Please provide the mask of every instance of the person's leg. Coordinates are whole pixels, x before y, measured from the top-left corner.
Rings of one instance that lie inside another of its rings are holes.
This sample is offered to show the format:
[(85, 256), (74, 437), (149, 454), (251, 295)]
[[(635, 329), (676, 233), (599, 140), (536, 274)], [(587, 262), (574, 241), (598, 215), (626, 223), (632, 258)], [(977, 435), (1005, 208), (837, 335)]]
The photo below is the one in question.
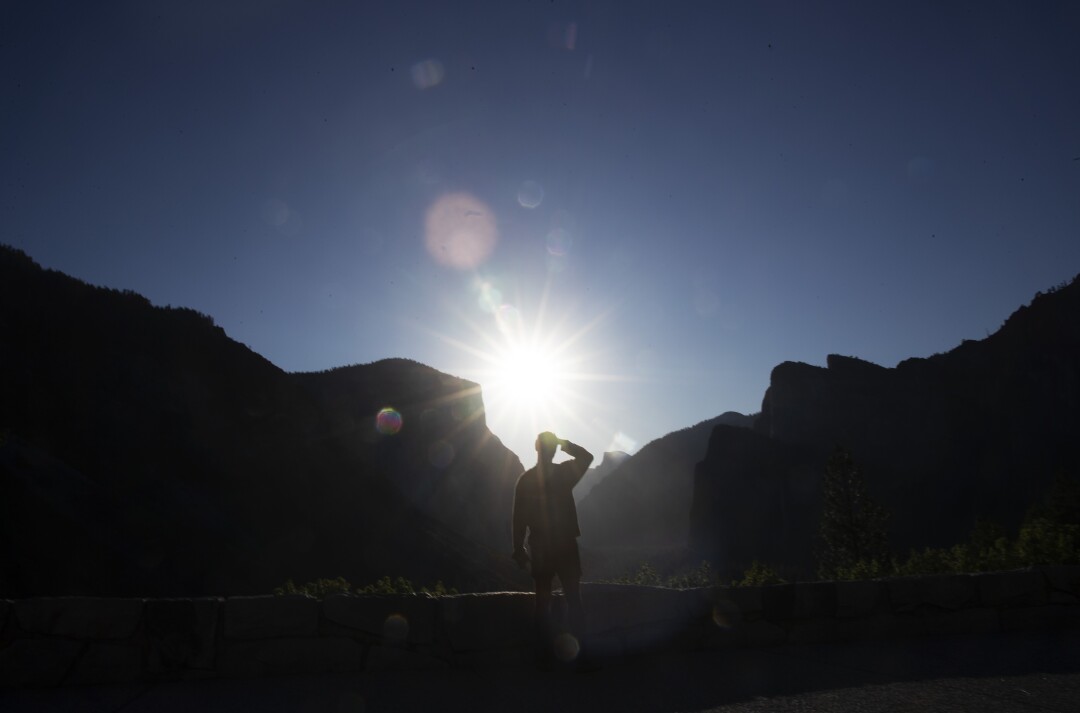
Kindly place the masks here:
[(582, 602), (580, 584), (582, 574), (579, 551), (575, 540), (565, 551), (559, 574), (563, 589), (567, 606), (567, 623), (571, 633), (582, 643), (586, 633), (584, 608)]
[(590, 648), (586, 640), (587, 636), (586, 618), (582, 600), (580, 583), (582, 574), (579, 552), (575, 541), (568, 550), (559, 574), (567, 607), (567, 622), (570, 632), (576, 640), (578, 647), (577, 656), (573, 663), (574, 670), (581, 672), (595, 671), (599, 667), (592, 658)]
[(580, 577), (568, 577), (562, 582), (567, 608), (567, 623), (570, 631), (581, 643), (585, 635), (585, 616), (581, 596)]
[(552, 655), (550, 641), (551, 633), (550, 614), (552, 599), (552, 582), (553, 576), (549, 574), (534, 574), (535, 594), (534, 627), (534, 646), (538, 664), (542, 667), (550, 666), (551, 657)]

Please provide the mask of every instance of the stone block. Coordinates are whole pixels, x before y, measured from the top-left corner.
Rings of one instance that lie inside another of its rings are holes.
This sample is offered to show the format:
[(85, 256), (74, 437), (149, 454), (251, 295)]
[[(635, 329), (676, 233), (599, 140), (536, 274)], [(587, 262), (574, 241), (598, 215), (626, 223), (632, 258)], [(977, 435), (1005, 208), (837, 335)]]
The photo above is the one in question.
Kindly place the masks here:
[(532, 665), (535, 661), (535, 655), (532, 649), (526, 648), (514, 648), (485, 651), (458, 652), (453, 655), (454, 666), (469, 670), (481, 670), (528, 666)]
[(9, 642), (0, 649), (0, 686), (51, 687), (60, 685), (65, 679), (80, 655), (86, 644), (65, 639), (49, 638), (35, 638), (31, 639), (17, 639)]
[(1025, 607), (1001, 610), (1000, 615), (1002, 629), (1006, 631), (1046, 631), (1064, 629), (1080, 628), (1080, 605), (1061, 605), (1049, 604), (1044, 606), (1034, 607)]
[(783, 621), (793, 618), (795, 614), (795, 584), (783, 584), (765, 586), (761, 588), (762, 606), (762, 618), (772, 621)]
[(887, 580), (889, 599), (895, 611), (910, 611), (922, 605), (928, 605), (949, 609), (958, 609), (974, 601), (976, 596), (975, 579), (969, 575), (934, 575), (928, 576), (898, 578)]
[(428, 652), (415, 651), (400, 647), (394, 646), (371, 645), (368, 650), (363, 670), (370, 672), (376, 672), (392, 670), (428, 671), (446, 669), (450, 666), (449, 662), (435, 656)]
[(880, 611), (887, 595), (886, 586), (883, 582), (874, 580), (864, 581), (840, 581), (835, 583), (836, 591), (836, 615), (841, 618), (869, 616)]
[(65, 685), (109, 684), (135, 682), (143, 677), (143, 648), (141, 642), (87, 641), (86, 649), (76, 662), (70, 674), (64, 681)]
[(834, 623), (836, 641), (864, 641), (868, 640), (877, 641), (915, 633), (911, 628), (911, 622), (890, 613), (879, 613), (857, 618), (838, 618)]
[(278, 638), (225, 641), (218, 662), (218, 673), (225, 677), (248, 677), (272, 675), (324, 673), (333, 672), (360, 672), (364, 665), (364, 645), (347, 638), (331, 637), (327, 638)]
[(731, 601), (742, 614), (745, 619), (761, 613), (763, 609), (762, 596), (762, 587), (756, 586), (748, 587), (735, 587), (719, 588), (717, 592), (717, 601)]
[(974, 576), (978, 588), (979, 598), (983, 606), (996, 607), (1019, 605), (1038, 606), (1046, 603), (1047, 597), (1045, 577), (1041, 572), (1031, 569), (1013, 571), (982, 573)]
[(973, 576), (964, 574), (957, 575), (942, 575), (919, 578), (920, 585), (919, 590), (922, 603), (949, 609), (958, 609), (972, 603), (976, 600), (976, 584)]
[(1051, 604), (1076, 604), (1080, 603), (1080, 597), (1068, 593), (1052, 590), (1049, 593), (1047, 602)]
[(1080, 565), (1055, 565), (1053, 566), (1044, 566), (1039, 568), (1045, 576), (1051, 591), (1069, 594), (1076, 597), (1080, 597)]
[(403, 596), (358, 596), (337, 594), (326, 597), (322, 603), (323, 614), (327, 620), (345, 629), (364, 633), (390, 644), (406, 642), (411, 643), (428, 644), (434, 641), (437, 599), (425, 595)]
[(224, 601), (224, 634), (227, 639), (250, 639), (263, 638), (316, 636), (318, 631), (320, 604), (316, 599), (302, 595), (271, 596), (231, 597)]
[[(719, 589), (714, 587), (685, 589), (680, 592), (685, 602), (687, 613), (690, 619), (704, 619), (712, 616), (717, 603), (721, 600)], [(729, 604), (725, 596), (724, 603)]]
[(599, 658), (616, 658), (625, 655), (626, 651), (625, 644), (621, 633), (614, 632), (589, 636), (586, 640), (586, 648), (590, 655)]
[(759, 620), (746, 623), (743, 627), (743, 637), (748, 647), (760, 647), (773, 646), (785, 643), (787, 639), (787, 629), (771, 621)]
[(697, 643), (699, 647), (707, 649), (731, 649), (736, 648), (742, 643), (743, 637), (742, 627), (723, 627), (710, 624), (701, 628)]
[(978, 634), (994, 633), (1001, 630), (999, 611), (995, 608), (983, 607), (948, 611), (925, 612), (919, 616), (919, 629), (921, 633), (932, 635)]
[(657, 622), (676, 621), (687, 622), (699, 596), (690, 590), (679, 590), (645, 586), (610, 584), (593, 584), (583, 587), (582, 596), (589, 633), (600, 633)]
[(835, 582), (828, 581), (826, 582), (799, 582), (794, 585), (794, 608), (793, 617), (799, 619), (817, 619), (835, 616), (837, 605), (837, 590)]
[(214, 667), (216, 634), (222, 600), (213, 598), (175, 599), (147, 600), (146, 607), (147, 668), (150, 674), (159, 674), (195, 670), (211, 671)]
[(502, 592), (482, 594), (466, 594), (439, 598), (437, 610), (438, 632), (447, 641), (454, 652), (478, 651), (503, 648), (527, 647), (531, 644), (534, 609), (534, 594), (519, 592)]
[(837, 619), (831, 618), (818, 618), (796, 621), (791, 624), (788, 629), (787, 642), (793, 644), (812, 644), (832, 642), (840, 639)]
[(627, 653), (642, 653), (676, 649), (690, 648), (693, 633), (684, 621), (669, 621), (667, 622), (648, 622), (626, 628), (623, 632), (624, 645)]
[(909, 611), (913, 609), (921, 602), (918, 592), (918, 578), (914, 577), (891, 578), (884, 582), (890, 606), (895, 611)]
[(128, 598), (57, 597), (19, 600), (13, 602), (15, 620), (23, 632), (81, 639), (125, 639), (134, 635), (142, 619), (144, 607), (143, 600)]

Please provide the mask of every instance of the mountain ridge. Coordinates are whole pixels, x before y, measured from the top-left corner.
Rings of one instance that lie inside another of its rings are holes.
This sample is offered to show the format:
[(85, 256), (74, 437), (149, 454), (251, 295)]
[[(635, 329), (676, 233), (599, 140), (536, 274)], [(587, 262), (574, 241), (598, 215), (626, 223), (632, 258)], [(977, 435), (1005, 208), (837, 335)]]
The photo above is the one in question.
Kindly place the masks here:
[[(342, 575), (359, 582), (390, 574), (431, 582), (439, 578), (460, 589), (523, 588), (528, 582), (502, 552), (509, 529), (510, 489), (522, 465), (486, 428), (479, 386), (411, 361), (393, 359), (310, 374), (289, 374), (230, 337), (208, 317), (186, 308), (157, 307), (136, 293), (94, 286), (40, 266), (19, 250), (0, 246), (0, 370), (14, 377), (0, 382), (0, 491), (5, 494), (0, 532), (0, 593), (8, 596), (36, 594), (184, 595), (265, 592), (286, 580)], [(380, 433), (375, 427), (378, 410), (390, 406), (403, 418), (399, 433)], [(126, 543), (126, 555), (103, 543)], [(90, 504), (75, 516), (72, 509), (80, 500)], [(47, 481), (56, 487), (52, 492), (35, 487)]]

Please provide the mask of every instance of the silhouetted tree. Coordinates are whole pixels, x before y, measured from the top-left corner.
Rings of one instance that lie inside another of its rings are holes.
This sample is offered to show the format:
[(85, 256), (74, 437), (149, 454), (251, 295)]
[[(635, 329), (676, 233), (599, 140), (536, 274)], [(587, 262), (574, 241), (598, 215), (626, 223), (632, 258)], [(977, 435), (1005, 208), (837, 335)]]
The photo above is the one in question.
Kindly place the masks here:
[(828, 579), (841, 579), (878, 574), (888, 561), (888, 547), (887, 526), (889, 515), (885, 508), (868, 496), (862, 476), (850, 453), (838, 446), (827, 462), (823, 483), (823, 510), (820, 528), (821, 546), (819, 552), (819, 576)]

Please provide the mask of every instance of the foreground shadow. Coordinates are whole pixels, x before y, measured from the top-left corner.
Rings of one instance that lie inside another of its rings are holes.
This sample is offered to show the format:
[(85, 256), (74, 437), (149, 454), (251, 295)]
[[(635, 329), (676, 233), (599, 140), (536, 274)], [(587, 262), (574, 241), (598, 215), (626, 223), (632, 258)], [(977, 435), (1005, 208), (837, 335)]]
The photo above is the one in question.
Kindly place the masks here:
[(1035, 708), (1054, 711), (1073, 711), (1080, 692), (1080, 631), (927, 638), (869, 643), (777, 647), (769, 649), (689, 652), (608, 660), (600, 670), (591, 673), (543, 672), (522, 666), (481, 670), (403, 671), (287, 677), (272, 679), (212, 680), (30, 691), (0, 691), (0, 709), (11, 712), (59, 710), (145, 712), (257, 710), (261, 713), (292, 711), (346, 711), (357, 713), (380, 711), (536, 711), (673, 713), (677, 711), (822, 710), (1011, 710)]

